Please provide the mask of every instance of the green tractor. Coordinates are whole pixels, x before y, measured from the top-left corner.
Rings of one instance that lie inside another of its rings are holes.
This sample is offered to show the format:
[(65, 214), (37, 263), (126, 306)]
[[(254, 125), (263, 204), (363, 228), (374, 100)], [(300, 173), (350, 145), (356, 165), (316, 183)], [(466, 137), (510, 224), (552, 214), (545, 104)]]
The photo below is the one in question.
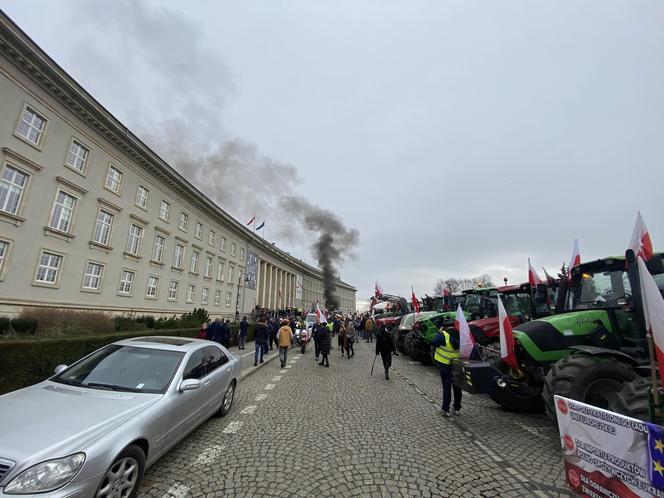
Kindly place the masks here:
[[(535, 412), (544, 410), (555, 421), (554, 394), (560, 395), (631, 416), (643, 416), (647, 406), (648, 392), (649, 356), (644, 324), (638, 267), (631, 249), (624, 257), (611, 257), (581, 264), (572, 269), (569, 281), (561, 280), (561, 290), (565, 309), (562, 313), (523, 323), (514, 329), (518, 369), (511, 369), (501, 361), (463, 361), (456, 373), (455, 382), (465, 390), (476, 393), (486, 393), (505, 409), (522, 412)], [(647, 264), (660, 289), (664, 289), (664, 266), (661, 253), (656, 253)]]
[[(429, 312), (415, 319), (411, 331), (404, 337), (404, 352), (412, 358), (425, 364), (430, 364), (432, 361), (432, 350), (430, 345), (436, 335), (439, 328), (452, 325), (456, 316), (456, 311), (446, 311), (427, 316)], [(467, 313), (465, 313), (467, 319), (471, 316)]]

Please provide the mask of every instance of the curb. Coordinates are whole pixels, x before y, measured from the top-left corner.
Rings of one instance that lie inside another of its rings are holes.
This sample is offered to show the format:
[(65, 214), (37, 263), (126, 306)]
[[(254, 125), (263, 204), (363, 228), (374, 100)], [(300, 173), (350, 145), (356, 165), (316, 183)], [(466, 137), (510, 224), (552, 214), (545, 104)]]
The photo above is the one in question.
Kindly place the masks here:
[(254, 373), (261, 368), (278, 358), (279, 355), (276, 353), (269, 357), (264, 360), (263, 363), (256, 366), (252, 366), (245, 370), (243, 370), (240, 376), (240, 381), (243, 381)]

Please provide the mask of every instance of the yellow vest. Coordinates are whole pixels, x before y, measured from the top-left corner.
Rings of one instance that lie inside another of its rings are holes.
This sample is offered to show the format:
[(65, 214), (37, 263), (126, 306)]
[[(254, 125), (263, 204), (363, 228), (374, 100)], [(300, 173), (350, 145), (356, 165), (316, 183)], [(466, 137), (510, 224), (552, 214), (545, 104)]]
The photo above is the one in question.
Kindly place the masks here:
[(443, 336), (445, 342), (443, 346), (438, 346), (435, 351), (434, 360), (440, 363), (447, 365), (451, 364), (455, 360), (459, 359), (460, 357), (459, 351), (454, 349), (451, 343), (449, 333), (444, 330), (440, 330), (440, 332)]

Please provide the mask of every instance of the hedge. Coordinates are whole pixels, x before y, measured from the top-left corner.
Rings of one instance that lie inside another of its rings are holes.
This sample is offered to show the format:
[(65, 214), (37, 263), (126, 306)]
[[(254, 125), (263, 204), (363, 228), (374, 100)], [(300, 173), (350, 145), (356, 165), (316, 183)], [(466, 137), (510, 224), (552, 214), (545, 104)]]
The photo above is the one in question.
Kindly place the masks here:
[[(18, 389), (40, 382), (54, 374), (55, 367), (60, 364), (70, 364), (104, 345), (126, 338), (150, 335), (189, 337), (196, 337), (199, 329), (179, 329), (175, 330), (134, 331), (109, 334), (99, 334), (76, 337), (45, 338), (24, 338), (13, 340), (7, 339), (0, 342), (0, 395)], [(231, 324), (231, 346), (236, 346), (239, 329), (239, 324)], [(253, 325), (250, 323), (247, 335), (247, 341), (253, 341)]]

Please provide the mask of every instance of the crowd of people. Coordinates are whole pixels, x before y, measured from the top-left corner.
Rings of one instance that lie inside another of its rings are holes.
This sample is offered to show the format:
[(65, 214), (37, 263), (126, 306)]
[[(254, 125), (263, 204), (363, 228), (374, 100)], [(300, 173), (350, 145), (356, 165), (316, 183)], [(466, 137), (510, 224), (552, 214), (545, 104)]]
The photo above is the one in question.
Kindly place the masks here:
[[(306, 314), (299, 310), (290, 308), (270, 311), (256, 308), (252, 314), (253, 328), (255, 344), (254, 366), (264, 362), (264, 357), (276, 347), (279, 354), (281, 368), (286, 367), (289, 349), (295, 347), (295, 330), (310, 331), (314, 347), (314, 356), (319, 365), (329, 368), (333, 340), (335, 337), (341, 358), (352, 359), (355, 355), (354, 346), (358, 339), (373, 344), (375, 339), (375, 355), (381, 357), (385, 379), (389, 381), (389, 371), (392, 365), (392, 356), (397, 355), (394, 336), (384, 323), (375, 321), (373, 315), (365, 314), (336, 314), (330, 317), (329, 321), (317, 319), (308, 330), (306, 320)], [(444, 416), (449, 416), (451, 407), (453, 414), (460, 414), (462, 391), (452, 383), (453, 362), (459, 357), (459, 340), (457, 331), (441, 329), (432, 343), (435, 352), (434, 363), (438, 368), (441, 379), (443, 393), (441, 410)], [(229, 349), (232, 336), (230, 321), (217, 318), (211, 323), (202, 323), (198, 337), (217, 342)], [(248, 319), (245, 315), (240, 322), (237, 334), (238, 349), (246, 349), (246, 342), (249, 325)]]

